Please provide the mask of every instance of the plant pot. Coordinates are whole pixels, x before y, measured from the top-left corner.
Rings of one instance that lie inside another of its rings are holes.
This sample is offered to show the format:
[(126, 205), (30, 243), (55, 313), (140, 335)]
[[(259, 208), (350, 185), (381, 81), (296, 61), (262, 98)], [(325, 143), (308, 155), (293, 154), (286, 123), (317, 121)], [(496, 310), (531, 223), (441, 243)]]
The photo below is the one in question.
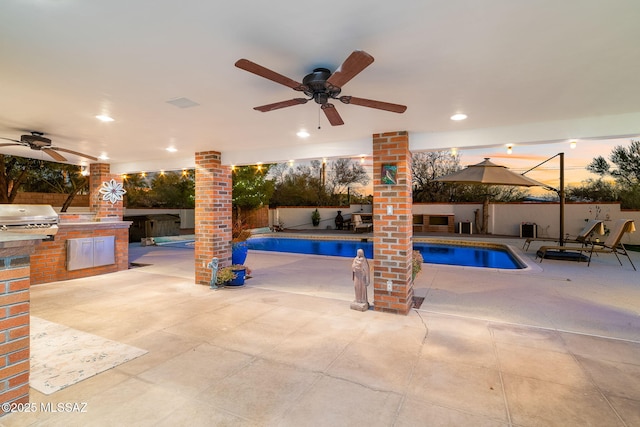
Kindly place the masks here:
[(232, 244), (232, 264), (243, 265), (247, 257), (248, 251), (248, 245), (246, 241), (242, 242), (237, 242)]
[(240, 286), (244, 285), (246, 270), (244, 269), (241, 269), (237, 270), (233, 270), (234, 274), (236, 275), (235, 279), (231, 280), (228, 284), (228, 286)]

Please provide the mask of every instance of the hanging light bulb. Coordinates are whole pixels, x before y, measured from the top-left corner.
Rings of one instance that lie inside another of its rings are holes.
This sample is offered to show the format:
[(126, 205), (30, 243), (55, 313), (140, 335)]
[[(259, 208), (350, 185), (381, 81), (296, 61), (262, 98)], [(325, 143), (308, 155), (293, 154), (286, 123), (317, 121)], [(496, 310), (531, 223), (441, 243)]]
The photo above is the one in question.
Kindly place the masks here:
[(507, 145), (507, 154), (512, 154), (512, 150), (513, 146), (511, 145)]
[(575, 140), (571, 140), (570, 143), (570, 147), (571, 149), (575, 149), (577, 144), (577, 141)]

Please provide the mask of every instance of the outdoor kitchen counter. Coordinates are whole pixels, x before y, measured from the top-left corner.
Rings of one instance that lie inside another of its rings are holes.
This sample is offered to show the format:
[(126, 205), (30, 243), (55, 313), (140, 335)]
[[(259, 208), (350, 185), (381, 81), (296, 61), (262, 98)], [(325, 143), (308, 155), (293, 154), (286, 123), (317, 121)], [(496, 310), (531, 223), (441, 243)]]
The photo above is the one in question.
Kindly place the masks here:
[[(37, 246), (31, 262), (31, 284), (39, 284), (92, 276), (119, 271), (127, 270), (129, 266), (128, 257), (129, 231), (132, 221), (114, 220), (110, 219), (101, 221), (95, 221), (92, 215), (71, 215), (62, 213), (59, 218), (57, 233), (52, 241), (44, 241)], [(115, 260), (114, 264), (95, 266), (73, 270), (69, 269), (67, 264), (68, 246), (67, 242), (72, 240), (107, 237), (114, 237), (114, 256)]]

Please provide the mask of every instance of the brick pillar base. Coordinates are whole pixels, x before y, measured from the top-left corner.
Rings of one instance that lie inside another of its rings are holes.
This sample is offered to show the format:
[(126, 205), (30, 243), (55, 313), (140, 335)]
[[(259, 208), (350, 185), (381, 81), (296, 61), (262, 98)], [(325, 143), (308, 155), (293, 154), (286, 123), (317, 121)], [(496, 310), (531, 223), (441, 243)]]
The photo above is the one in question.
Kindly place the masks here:
[[(373, 134), (373, 161), (374, 183), (373, 211), (374, 227), (374, 310), (407, 315), (413, 304), (412, 259), (412, 231), (411, 156), (407, 131)], [(388, 178), (392, 178), (395, 170), (395, 183), (389, 183)], [(390, 166), (387, 170), (383, 171), (383, 166)], [(391, 291), (387, 290), (390, 282)]]
[[(0, 242), (0, 404), (11, 403), (29, 403), (30, 344), (30, 337), (29, 333), (30, 323), (30, 255), (38, 241), (20, 241), (16, 242)], [(0, 409), (0, 416), (5, 415), (7, 411)]]
[(213, 257), (218, 257), (221, 266), (231, 264), (232, 218), (232, 179), (230, 167), (221, 165), (221, 153), (213, 151), (196, 153), (195, 211), (195, 283), (205, 285), (209, 285), (211, 278), (211, 271), (207, 266)]

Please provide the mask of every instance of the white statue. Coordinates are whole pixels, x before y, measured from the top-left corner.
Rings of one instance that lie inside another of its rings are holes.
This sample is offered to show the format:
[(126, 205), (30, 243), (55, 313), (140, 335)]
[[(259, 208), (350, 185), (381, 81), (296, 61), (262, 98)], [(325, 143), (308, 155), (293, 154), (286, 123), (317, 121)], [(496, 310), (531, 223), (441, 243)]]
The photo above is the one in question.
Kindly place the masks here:
[(358, 249), (357, 254), (352, 263), (352, 278), (354, 283), (355, 295), (355, 299), (351, 306), (352, 309), (361, 311), (365, 311), (369, 308), (367, 292), (367, 288), (370, 282), (370, 267), (362, 249)]

